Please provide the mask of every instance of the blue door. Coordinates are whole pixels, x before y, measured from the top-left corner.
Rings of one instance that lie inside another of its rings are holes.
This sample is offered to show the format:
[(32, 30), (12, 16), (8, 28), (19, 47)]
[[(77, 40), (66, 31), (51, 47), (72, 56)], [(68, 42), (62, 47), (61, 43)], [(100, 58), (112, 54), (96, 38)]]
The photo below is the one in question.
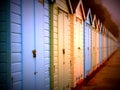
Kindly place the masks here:
[(86, 23), (85, 25), (84, 36), (84, 41), (85, 39), (84, 43), (85, 41), (85, 47), (84, 45), (85, 51), (84, 55), (85, 53), (84, 57), (85, 55), (85, 64), (84, 62), (85, 66), (85, 78), (88, 73), (89, 75), (89, 73), (91, 69), (91, 32), (90, 25)]
[[(23, 46), (23, 90), (49, 90), (50, 85), (49, 78), (49, 43), (49, 22), (48, 24), (49, 17), (47, 9), (46, 11), (45, 11), (42, 3), (38, 2), (38, 0), (23, 0), (22, 3), (22, 26), (23, 44), (22, 42)], [(46, 4), (47, 4), (46, 0), (45, 3)]]
[(99, 45), (100, 43), (99, 47), (100, 45), (99, 50), (100, 56), (99, 59), (101, 64), (102, 62), (102, 33), (100, 31), (99, 40)]

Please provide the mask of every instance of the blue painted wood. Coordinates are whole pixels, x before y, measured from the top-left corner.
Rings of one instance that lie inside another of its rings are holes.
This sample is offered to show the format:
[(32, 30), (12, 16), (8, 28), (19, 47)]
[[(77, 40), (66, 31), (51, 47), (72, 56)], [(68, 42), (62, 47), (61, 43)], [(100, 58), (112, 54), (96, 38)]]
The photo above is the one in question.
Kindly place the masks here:
[[(23, 32), (22, 30), (23, 38), (23, 90), (50, 90), (50, 80), (49, 74), (50, 58), (49, 53), (50, 55), (49, 40), (49, 14), (48, 9), (45, 9), (49, 7), (48, 3), (49, 2), (45, 0), (44, 3), (45, 7), (39, 2), (36, 0), (29, 0), (29, 2), (24, 0), (22, 2), (22, 9), (23, 7), (22, 14), (23, 22), (22, 26)], [(36, 58), (33, 57), (32, 50), (36, 50)], [(36, 73), (36, 74), (33, 73), (37, 72)]]
[(89, 44), (88, 40), (89, 42), (88, 37), (88, 31), (86, 23), (85, 25), (85, 31), (84, 29), (85, 33), (84, 31), (85, 37), (84, 36), (85, 40), (85, 45), (84, 43), (85, 47), (85, 59), (84, 57), (85, 61), (85, 77), (86, 77), (88, 69), (88, 63), (87, 62), (89, 61), (88, 58), (89, 60), (88, 55), (89, 57), (88, 48), (88, 44)]
[(100, 31), (99, 40), (99, 58), (101, 64), (102, 62), (102, 33)]
[(11, 33), (11, 41), (12, 43), (16, 43), (21, 44), (21, 34)]
[[(20, 5), (16, 4), (14, 0), (11, 4), (11, 12), (19, 15), (21, 14), (20, 7)], [(20, 3), (20, 0), (19, 1)]]
[(11, 2), (17, 4), (15, 5), (20, 5), (21, 4), (20, 0), (11, 0)]
[[(13, 83), (14, 81), (13, 85), (16, 83), (21, 82), (21, 77), (22, 79), (21, 74), (21, 72), (14, 72), (16, 73), (12, 73), (12, 75), (14, 78), (13, 79)], [(15, 86), (16, 87), (15, 85), (13, 88), (13, 90)]]
[(35, 65), (34, 67), (35, 59), (33, 58), (32, 51), (32, 50), (36, 49), (34, 47), (34, 13), (33, 15), (34, 11), (33, 11), (34, 9), (33, 4), (33, 0), (29, 0), (29, 3), (27, 0), (23, 0), (22, 3), (22, 31), (23, 43), (22, 41), (23, 45), (23, 90), (34, 90), (34, 85), (35, 77), (34, 73)]
[(84, 39), (85, 37), (85, 78), (86, 76), (91, 70), (91, 28), (90, 30), (89, 25), (86, 24), (84, 35), (85, 33), (85, 35)]
[(15, 63), (14, 62), (11, 66), (11, 73), (14, 73), (22, 71), (21, 70), (21, 63), (19, 62)]
[(21, 32), (21, 26), (19, 24), (11, 23), (11, 32), (16, 34), (20, 34)]
[(20, 19), (21, 21), (20, 15), (19, 15), (15, 13), (11, 12), (11, 22), (16, 24), (20, 24), (21, 23)]
[(22, 1), (18, 0), (10, 0), (10, 23), (11, 21), (10, 25), (11, 29), (10, 27), (11, 42), (11, 86), (12, 90), (21, 90), (22, 88), (21, 84), (22, 86), (22, 57), (21, 59), (22, 55), (22, 41), (21, 36), (22, 38), (21, 29), (22, 29), (21, 24), (22, 26), (21, 17), (22, 19), (21, 14), (21, 4), (20, 2)]
[(87, 20), (85, 21), (84, 34), (84, 51), (85, 49), (84, 53), (85, 51), (84, 55), (85, 53), (84, 58), (84, 75), (85, 79), (86, 77), (90, 72), (92, 69), (92, 64), (91, 66), (92, 62), (91, 59), (92, 61), (91, 57), (92, 53), (91, 55), (91, 27), (92, 22), (91, 19), (92, 21), (91, 16), (90, 8), (87, 15)]
[[(46, 0), (44, 1), (44, 5), (46, 5), (44, 8), (43, 5), (36, 0), (35, 1), (35, 19), (36, 35), (36, 50), (39, 52), (37, 52), (39, 56), (35, 59), (37, 60), (36, 63), (36, 71), (38, 72), (36, 76), (36, 90), (50, 90), (50, 84), (49, 69), (50, 65), (49, 63), (45, 63), (45, 62), (49, 62), (50, 57), (49, 54), (50, 56), (50, 51), (49, 47), (50, 43), (49, 40), (50, 42), (49, 37), (49, 14), (47, 13), (49, 13), (48, 9), (49, 11), (48, 7), (49, 9), (48, 1)], [(49, 61), (44, 61), (47, 60)]]
[(14, 90), (23, 90), (21, 89), (22, 85), (21, 82), (17, 82), (13, 84), (14, 86)]

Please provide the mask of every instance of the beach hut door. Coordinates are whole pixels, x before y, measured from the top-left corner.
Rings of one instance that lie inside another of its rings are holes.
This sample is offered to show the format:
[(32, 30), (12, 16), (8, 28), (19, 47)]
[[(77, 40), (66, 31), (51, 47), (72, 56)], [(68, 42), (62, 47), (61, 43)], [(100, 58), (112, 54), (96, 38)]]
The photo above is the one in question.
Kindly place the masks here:
[(69, 41), (69, 37), (68, 22), (68, 18), (66, 13), (61, 10), (59, 10), (58, 19), (58, 58), (59, 62), (58, 60), (59, 64), (58, 62), (59, 68), (58, 73), (59, 77), (58, 75), (59, 79), (59, 90), (69, 90), (70, 88), (70, 81), (69, 83), (70, 77), (70, 58), (69, 53), (70, 55), (69, 50), (70, 47), (68, 46), (70, 45)]
[[(44, 18), (43, 18), (44, 13), (40, 11), (43, 11), (43, 5), (42, 5), (38, 2), (31, 0), (29, 0), (29, 4), (27, 0), (23, 0), (23, 8), (22, 13), (23, 11), (22, 18), (23, 16), (22, 20), (23, 24), (21, 25), (23, 26), (22, 29), (23, 37), (22, 35), (23, 41), (23, 48), (22, 46), (23, 52), (23, 90), (49, 90), (49, 84), (50, 86), (49, 77), (49, 64), (46, 63), (48, 59), (46, 59), (49, 56), (48, 51), (45, 52), (47, 53), (44, 53), (46, 48), (44, 46), (46, 45), (43, 43), (47, 42), (49, 42), (49, 39), (44, 40), (44, 28), (43, 30), (44, 22), (43, 24)], [(47, 45), (49, 43), (45, 44)], [(45, 56), (46, 58), (44, 58)]]

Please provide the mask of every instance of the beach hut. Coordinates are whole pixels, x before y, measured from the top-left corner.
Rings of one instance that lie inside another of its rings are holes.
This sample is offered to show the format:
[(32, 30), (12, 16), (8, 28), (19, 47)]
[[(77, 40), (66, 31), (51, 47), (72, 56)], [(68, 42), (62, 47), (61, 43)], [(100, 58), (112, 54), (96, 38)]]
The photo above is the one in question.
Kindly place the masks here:
[(104, 25), (102, 28), (102, 34), (101, 32), (102, 38), (102, 62), (103, 62), (105, 54), (104, 49), (104, 42), (105, 44), (104, 37)]
[(112, 45), (112, 41), (111, 32), (109, 30), (109, 56), (111, 56), (112, 52), (112, 47), (111, 49)]
[(104, 59), (102, 60), (107, 60), (107, 56), (106, 58), (107, 54), (107, 49), (106, 36), (106, 27), (104, 25), (104, 31), (103, 35), (104, 41), (104, 49), (103, 47), (104, 51)]
[(106, 58), (108, 58), (108, 29), (106, 27)]
[(84, 48), (83, 37), (84, 33), (83, 35), (84, 30), (83, 25), (85, 18), (84, 8), (83, 7), (82, 0), (70, 0), (72, 8), (73, 13), (70, 15), (70, 19), (71, 23), (70, 21), (71, 28), (70, 26), (71, 36), (70, 34), (71, 38), (70, 42), (71, 44), (71, 56), (70, 54), (71, 58), (71, 86), (73, 87), (77, 86), (75, 85), (77, 84), (83, 80), (84, 76)]
[(91, 54), (92, 56), (91, 51), (91, 38), (92, 24), (92, 19), (91, 10), (89, 7), (87, 14), (86, 13), (86, 18), (84, 26), (84, 76), (86, 79), (86, 76), (90, 74), (92, 69), (91, 62), (92, 64), (91, 58)]
[(1, 56), (0, 63), (0, 90), (21, 90), (22, 82), (22, 52), (21, 50), (22, 44), (21, 40), (22, 42), (21, 35), (22, 37), (21, 28), (21, 13), (21, 2), (18, 0), (1, 0), (0, 3), (0, 58)]
[(110, 31), (108, 31), (108, 57), (110, 57)]
[(0, 36), (2, 36), (2, 38), (0, 38), (0, 58), (1, 56), (0, 64), (0, 68), (2, 68), (0, 71), (0, 90), (50, 90), (50, 85), (49, 66), (49, 62), (50, 58), (49, 53), (49, 26), (49, 5), (47, 0), (2, 0), (0, 4), (0, 15), (2, 15), (0, 18), (0, 26), (1, 24), (0, 31)]
[(99, 57), (100, 54), (99, 49), (100, 48), (99, 45), (100, 47), (99, 43), (100, 45), (99, 38), (100, 34), (99, 33), (99, 21), (98, 23), (99, 18), (97, 21), (96, 28), (96, 64), (98, 68), (99, 64), (100, 61), (98, 60), (100, 60)]
[(99, 27), (99, 66), (102, 62), (103, 57), (102, 54), (102, 48), (103, 50), (102, 46), (103, 48), (102, 43), (103, 43), (102, 38), (103, 27), (102, 22), (101, 24), (99, 20), (98, 19)]
[[(23, 81), (23, 90), (49, 90), (50, 88), (50, 77), (49, 73), (50, 61), (50, 51), (49, 32), (49, 5), (48, 0), (22, 0), (21, 5), (22, 3), (22, 15), (21, 13), (22, 19), (22, 29), (21, 34), (22, 32), (22, 54), (23, 52), (22, 59), (22, 64), (23, 62), (22, 69), (23, 73), (22, 77)], [(18, 46), (17, 44), (16, 49)], [(15, 1), (17, 0), (12, 0)]]
[(106, 28), (107, 27), (103, 26), (102, 39), (103, 43), (102, 44), (103, 48), (102, 46), (102, 54), (103, 60), (104, 60), (108, 59), (106, 57), (107, 52), (106, 51), (106, 43), (107, 45), (106, 40)]
[(51, 51), (50, 54), (51, 58), (50, 65), (50, 72), (51, 80), (50, 78), (51, 83), (50, 86), (52, 87), (49, 89), (54, 90), (70, 90), (71, 88), (71, 78), (70, 74), (71, 76), (70, 65), (70, 17), (69, 15), (71, 11), (70, 2), (69, 0), (65, 1), (67, 0), (55, 0), (55, 2), (49, 2), (51, 3), (50, 6), (50, 31), (51, 29), (50, 34), (50, 44), (51, 42), (50, 51)]
[(97, 63), (97, 58), (96, 60), (97, 56), (96, 58), (97, 54), (97, 42), (99, 42), (95, 39), (97, 39), (97, 33), (96, 28), (97, 30), (97, 24), (96, 15), (93, 15), (92, 26), (92, 35), (91, 33), (92, 41), (91, 45), (92, 47), (92, 70), (95, 70)]

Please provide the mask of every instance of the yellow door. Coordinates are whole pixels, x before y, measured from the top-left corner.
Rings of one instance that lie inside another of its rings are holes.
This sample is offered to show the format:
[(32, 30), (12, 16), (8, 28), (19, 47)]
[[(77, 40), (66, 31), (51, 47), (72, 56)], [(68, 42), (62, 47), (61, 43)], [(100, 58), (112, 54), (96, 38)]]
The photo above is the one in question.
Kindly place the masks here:
[(70, 32), (69, 27), (68, 14), (61, 10), (59, 10), (58, 17), (58, 66), (59, 64), (58, 69), (58, 76), (59, 90), (70, 90)]

